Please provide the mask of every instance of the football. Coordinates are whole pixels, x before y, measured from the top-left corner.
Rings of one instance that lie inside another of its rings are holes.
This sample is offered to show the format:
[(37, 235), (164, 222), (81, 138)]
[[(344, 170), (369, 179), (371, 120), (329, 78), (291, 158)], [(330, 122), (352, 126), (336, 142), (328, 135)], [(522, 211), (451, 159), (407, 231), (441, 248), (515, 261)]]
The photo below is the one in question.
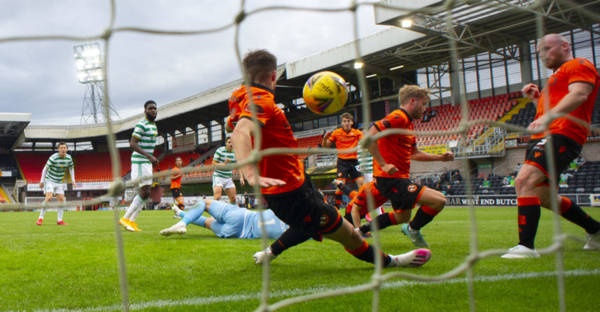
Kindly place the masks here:
[(348, 94), (345, 80), (339, 75), (333, 72), (327, 71), (321, 71), (311, 76), (304, 85), (303, 92), (303, 99), (309, 109), (315, 113), (321, 115), (328, 115), (337, 112), (344, 107), (347, 101)]

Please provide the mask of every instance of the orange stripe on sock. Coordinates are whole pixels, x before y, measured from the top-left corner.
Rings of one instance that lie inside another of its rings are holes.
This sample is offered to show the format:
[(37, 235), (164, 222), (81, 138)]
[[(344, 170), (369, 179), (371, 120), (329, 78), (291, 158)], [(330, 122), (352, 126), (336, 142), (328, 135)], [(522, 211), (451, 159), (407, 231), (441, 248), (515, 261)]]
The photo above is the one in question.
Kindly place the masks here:
[(517, 200), (517, 205), (520, 206), (525, 206), (540, 205), (540, 201), (538, 197), (518, 197)]
[(425, 213), (431, 216), (435, 216), (441, 211), (437, 210), (436, 210), (428, 206), (424, 205), (422, 205), (421, 208)]
[(364, 240), (363, 241), (362, 245), (358, 248), (354, 250), (345, 249), (347, 251), (353, 255), (356, 256), (363, 254), (364, 252), (368, 250), (369, 246), (368, 242)]
[(570, 209), (572, 205), (572, 201), (567, 197), (561, 196), (560, 211), (561, 215), (565, 213)]

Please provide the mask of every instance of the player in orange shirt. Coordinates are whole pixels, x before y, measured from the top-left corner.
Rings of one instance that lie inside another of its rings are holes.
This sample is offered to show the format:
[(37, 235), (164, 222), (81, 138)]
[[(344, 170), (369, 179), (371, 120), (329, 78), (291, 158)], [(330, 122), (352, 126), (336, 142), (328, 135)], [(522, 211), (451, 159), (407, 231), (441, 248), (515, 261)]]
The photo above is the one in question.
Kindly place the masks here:
[[(588, 136), (593, 108), (600, 85), (600, 76), (592, 63), (583, 58), (573, 58), (569, 42), (560, 34), (548, 34), (541, 39), (538, 46), (538, 52), (544, 65), (555, 72), (549, 78), (544, 88), (540, 93), (538, 85), (530, 83), (521, 90), (526, 96), (537, 103), (537, 111), (535, 119), (529, 126), (529, 130), (538, 130), (545, 126), (550, 120), (548, 113), (566, 115), (550, 122), (548, 131), (532, 135), (526, 153), (526, 161), (520, 169), (515, 180), (518, 210), (519, 244), (509, 250), (502, 258), (526, 258), (539, 256), (534, 247), (534, 242), (540, 216), (540, 206), (551, 208), (551, 196), (546, 152), (551, 149), (554, 153), (554, 166), (556, 177), (565, 170), (570, 162), (578, 156)], [(567, 197), (558, 196), (561, 216), (585, 229), (588, 235), (584, 249), (600, 249), (600, 223), (593, 219)]]
[[(382, 137), (368, 148), (374, 159), (374, 176), (376, 180), (376, 186), (380, 193), (390, 199), (395, 214), (382, 214), (375, 219), (380, 229), (402, 222), (405, 211), (413, 209), (417, 203), (421, 205), (411, 222), (402, 225), (402, 230), (405, 235), (410, 238), (414, 245), (420, 247), (428, 247), (419, 230), (431, 221), (444, 207), (446, 200), (445, 196), (440, 192), (411, 182), (409, 179), (411, 158), (418, 161), (450, 161), (454, 159), (452, 152), (447, 152), (441, 155), (436, 155), (423, 152), (417, 149), (415, 135), (395, 134)], [(379, 132), (388, 129), (398, 129), (415, 130), (412, 121), (423, 117), (429, 98), (429, 91), (414, 85), (406, 85), (400, 89), (398, 97), (400, 108), (392, 112), (381, 120), (374, 123), (368, 131), (369, 135), (375, 135)], [(366, 224), (360, 227), (361, 232), (366, 233), (370, 228), (370, 224)]]
[[(375, 181), (372, 181), (363, 185), (358, 191), (353, 191), (341, 182), (336, 180), (333, 183), (345, 194), (352, 199), (351, 200), (346, 207), (345, 217), (355, 228), (356, 232), (360, 230), (361, 220), (367, 216), (368, 210), (368, 192), (372, 195), (375, 210), (379, 209), (384, 203), (388, 201), (388, 198), (382, 195), (376, 187)], [(394, 212), (389, 212), (388, 214), (395, 224), (403, 223), (408, 221), (410, 217), (410, 210), (402, 210), (401, 213), (402, 217), (397, 221), (396, 220)], [(371, 230), (368, 229), (361, 235), (365, 236)]]
[[(296, 154), (279, 154), (262, 157), (258, 165), (258, 177), (252, 165), (243, 166), (244, 175), (249, 183), (259, 185), (269, 208), (274, 212), (277, 217), (290, 226), (270, 247), (254, 254), (255, 263), (261, 263), (271, 260), (284, 250), (312, 238), (320, 242), (325, 237), (341, 243), (349, 253), (361, 260), (373, 263), (375, 258), (374, 249), (356, 232), (348, 221), (341, 217), (337, 209), (325, 203), (322, 197), (305, 175), (302, 163)], [(243, 65), (251, 83), (252, 103), (247, 93), (240, 104), (242, 113), (232, 135), (234, 150), (238, 162), (246, 161), (252, 150), (252, 139), (254, 131), (261, 131), (260, 150), (277, 147), (295, 148), (297, 144), (288, 121), (283, 112), (274, 102), (274, 90), (276, 83), (276, 58), (266, 50), (251, 51), (243, 58)], [(426, 249), (419, 249), (397, 256), (382, 255), (383, 265), (388, 267), (399, 266), (420, 266), (430, 258), (430, 251)], [(256, 115), (253, 115), (250, 105), (254, 105)], [(261, 127), (255, 130), (255, 122), (259, 123)]]
[(179, 169), (183, 166), (183, 162), (180, 156), (175, 159), (175, 165), (172, 169), (173, 173), (171, 177), (171, 183), (170, 188), (175, 204), (179, 209), (183, 210), (185, 209), (183, 195), (181, 191), (181, 186), (182, 174)]
[[(330, 132), (326, 133), (323, 138), (321, 143), (323, 147), (331, 147), (334, 143), (337, 150), (341, 150), (353, 148), (357, 147), (363, 135), (360, 130), (352, 128), (355, 120), (351, 114), (346, 112), (341, 115), (341, 123), (342, 127)], [(364, 178), (361, 172), (357, 170), (358, 164), (358, 155), (356, 151), (348, 153), (340, 153), (337, 157), (337, 179), (345, 183), (352, 181), (354, 181), (357, 185), (359, 189), (364, 183)], [(335, 197), (336, 201), (336, 205), (341, 206), (342, 194), (340, 190), (336, 189)]]

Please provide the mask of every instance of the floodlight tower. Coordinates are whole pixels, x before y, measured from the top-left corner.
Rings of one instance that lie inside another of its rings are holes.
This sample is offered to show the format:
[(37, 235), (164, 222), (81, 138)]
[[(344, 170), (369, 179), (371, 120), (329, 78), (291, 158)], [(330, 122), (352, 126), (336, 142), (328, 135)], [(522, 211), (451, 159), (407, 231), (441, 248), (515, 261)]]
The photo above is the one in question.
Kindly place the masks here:
[[(92, 122), (97, 123), (105, 120), (102, 113), (104, 100), (103, 92), (105, 79), (103, 73), (103, 58), (99, 43), (95, 42), (73, 46), (78, 81), (86, 86), (86, 89), (83, 100), (82, 107), (81, 123), (88, 123)], [(119, 115), (109, 103), (109, 112)]]

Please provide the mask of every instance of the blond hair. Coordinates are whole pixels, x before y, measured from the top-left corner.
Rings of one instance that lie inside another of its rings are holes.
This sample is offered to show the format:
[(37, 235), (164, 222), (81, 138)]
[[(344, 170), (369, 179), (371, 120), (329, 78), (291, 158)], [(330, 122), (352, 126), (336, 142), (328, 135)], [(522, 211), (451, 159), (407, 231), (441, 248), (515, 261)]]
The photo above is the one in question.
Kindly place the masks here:
[(398, 101), (399, 105), (403, 105), (408, 103), (411, 98), (421, 99), (425, 98), (429, 98), (430, 94), (430, 89), (422, 88), (416, 85), (405, 85), (399, 90), (398, 97)]
[(351, 119), (349, 120), (354, 121), (353, 115), (347, 112), (346, 112), (341, 115), (341, 119)]

